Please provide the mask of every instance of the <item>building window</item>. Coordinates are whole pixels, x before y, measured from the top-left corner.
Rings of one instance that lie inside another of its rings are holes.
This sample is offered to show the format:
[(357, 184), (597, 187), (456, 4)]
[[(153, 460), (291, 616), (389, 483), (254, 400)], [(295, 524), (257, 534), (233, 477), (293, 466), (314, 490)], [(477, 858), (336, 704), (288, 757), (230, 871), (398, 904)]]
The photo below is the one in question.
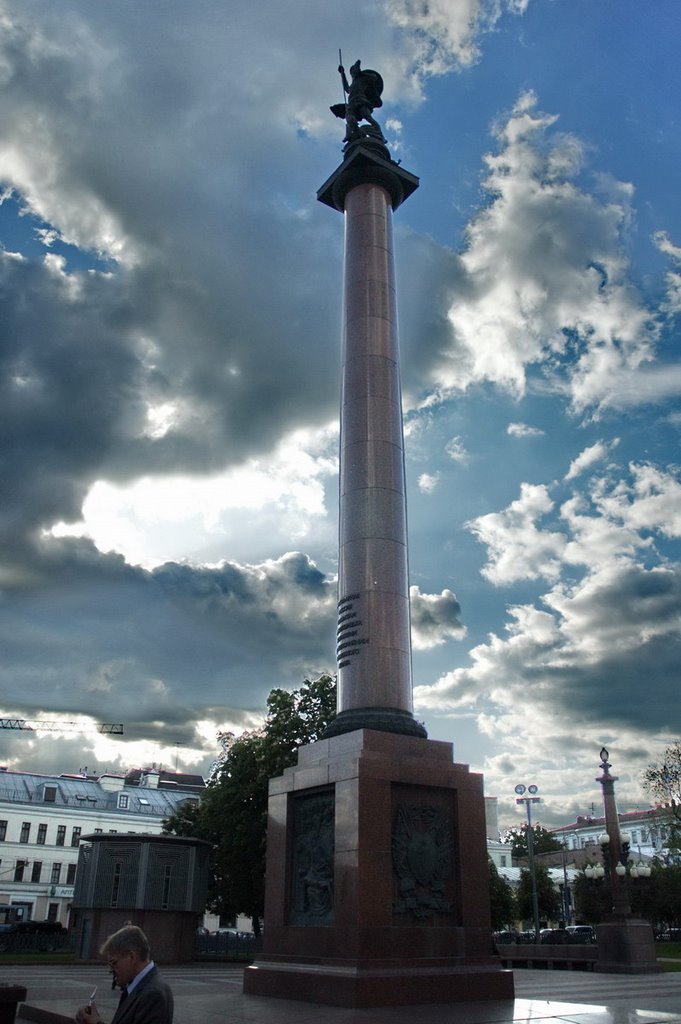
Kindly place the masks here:
[(171, 876), (172, 870), (171, 865), (165, 865), (162, 896), (161, 909), (166, 911), (168, 908), (170, 893)]
[(0, 820), (0, 841), (4, 841), (6, 838), (7, 824), (7, 820)]
[(94, 831), (95, 834), (101, 834), (103, 833), (103, 829), (101, 828), (95, 828)]
[(32, 865), (31, 880), (32, 883), (39, 883), (42, 867), (42, 862), (38, 861), (34, 861)]
[(50, 903), (48, 906), (48, 913), (47, 920), (51, 922), (56, 922), (58, 918), (59, 907), (59, 903)]
[(505, 855), (500, 855), (500, 866), (505, 868), (506, 866), (507, 868), (507, 856)]
[(44, 802), (54, 803), (56, 802), (57, 786), (47, 785), (47, 783), (44, 787), (43, 798)]
[(50, 882), (54, 885), (59, 884), (60, 880), (61, 870), (62, 864), (58, 862), (52, 865)]
[(66, 826), (60, 825), (57, 829), (56, 846), (65, 846)]
[(118, 795), (118, 809), (128, 809), (129, 805), (129, 795), (122, 793)]
[(47, 825), (46, 823), (40, 823), (38, 826), (37, 841), (36, 839), (38, 845), (44, 845), (46, 841)]
[(14, 882), (22, 882), (24, 879), (24, 873), (26, 865), (26, 861), (20, 860), (16, 862), (14, 876)]
[(77, 847), (79, 843), (80, 838), (82, 831), (82, 827), (73, 827), (72, 831), (71, 844), (72, 847)]
[(30, 834), (31, 822), (22, 822), (21, 830), (20, 835), (20, 843), (28, 843)]
[(120, 862), (115, 862), (114, 867), (111, 902), (111, 907), (117, 907), (121, 874), (121, 868), (122, 866)]
[(67, 867), (67, 872), (66, 885), (74, 885), (77, 867), (77, 863), (70, 863)]

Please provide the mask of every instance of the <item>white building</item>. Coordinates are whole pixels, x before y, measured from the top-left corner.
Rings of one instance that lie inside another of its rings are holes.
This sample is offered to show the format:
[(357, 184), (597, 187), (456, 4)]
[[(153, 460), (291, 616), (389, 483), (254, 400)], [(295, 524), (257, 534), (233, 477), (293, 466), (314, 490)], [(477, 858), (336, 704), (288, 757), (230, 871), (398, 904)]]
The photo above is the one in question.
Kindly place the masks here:
[[(620, 813), (618, 815), (622, 841), (629, 844), (630, 859), (647, 861), (655, 857), (665, 861), (669, 860), (668, 840), (671, 836), (675, 821), (670, 805), (658, 805), (652, 808)], [(550, 830), (556, 839), (560, 841), (568, 851), (588, 850), (598, 846), (598, 836), (605, 831), (605, 818), (585, 815), (578, 816), (574, 822)]]
[(76, 870), (80, 836), (90, 833), (127, 832), (158, 834), (162, 831), (162, 822), (188, 800), (197, 801), (205, 785), (202, 777), (153, 769), (132, 771), (126, 775), (104, 774), (98, 777), (74, 775), (44, 775), (0, 769), (0, 905), (16, 907), (18, 918), (56, 921), (67, 926)]

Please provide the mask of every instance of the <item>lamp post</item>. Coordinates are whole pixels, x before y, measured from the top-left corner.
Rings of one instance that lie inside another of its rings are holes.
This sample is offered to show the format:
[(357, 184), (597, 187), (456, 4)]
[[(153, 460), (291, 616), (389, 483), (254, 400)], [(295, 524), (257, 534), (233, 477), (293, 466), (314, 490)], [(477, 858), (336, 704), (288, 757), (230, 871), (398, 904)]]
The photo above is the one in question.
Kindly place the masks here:
[[(600, 864), (584, 871), (587, 877), (603, 877), (607, 871), (610, 882), (612, 897), (612, 912), (610, 918), (597, 926), (598, 960), (594, 969), (600, 971), (623, 973), (657, 973), (661, 969), (657, 963), (652, 929), (649, 922), (633, 917), (629, 900), (627, 873), (629, 843), (622, 841), (613, 784), (618, 780), (610, 774), (609, 752), (604, 746), (600, 752), (601, 776), (596, 780), (602, 785), (605, 816), (605, 832), (598, 837), (602, 852), (605, 868)], [(630, 865), (629, 876), (635, 878), (651, 874), (648, 867), (640, 863)]]
[[(536, 944), (540, 942), (540, 935), (538, 901), (536, 875), (534, 857), (533, 838), (531, 814), (531, 805), (541, 801), (537, 795), (538, 787), (533, 784), (527, 787), (522, 784), (515, 786), (516, 804), (525, 804), (527, 815), (527, 831), (528, 863), (530, 874), (533, 914)], [(527, 796), (523, 795), (527, 792)]]
[[(627, 866), (631, 878), (650, 876), (650, 868), (642, 863), (628, 865), (629, 846), (628, 842), (622, 842), (614, 790), (614, 784), (618, 779), (610, 774), (609, 752), (604, 746), (600, 752), (602, 774), (598, 780), (602, 786), (605, 815), (605, 831), (598, 838), (610, 879), (613, 905), (612, 912), (617, 918), (626, 918), (632, 914), (627, 881)], [(605, 872), (601, 866), (601, 873), (591, 877), (602, 877)]]

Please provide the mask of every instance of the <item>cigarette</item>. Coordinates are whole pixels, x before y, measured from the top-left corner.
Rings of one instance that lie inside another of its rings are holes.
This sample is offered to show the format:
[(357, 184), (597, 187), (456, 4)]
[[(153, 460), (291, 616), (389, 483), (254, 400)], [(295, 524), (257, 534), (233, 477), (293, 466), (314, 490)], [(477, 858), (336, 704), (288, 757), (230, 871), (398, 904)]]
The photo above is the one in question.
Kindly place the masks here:
[(97, 986), (96, 985), (90, 997), (88, 1002), (88, 1006), (92, 1006), (97, 990)]

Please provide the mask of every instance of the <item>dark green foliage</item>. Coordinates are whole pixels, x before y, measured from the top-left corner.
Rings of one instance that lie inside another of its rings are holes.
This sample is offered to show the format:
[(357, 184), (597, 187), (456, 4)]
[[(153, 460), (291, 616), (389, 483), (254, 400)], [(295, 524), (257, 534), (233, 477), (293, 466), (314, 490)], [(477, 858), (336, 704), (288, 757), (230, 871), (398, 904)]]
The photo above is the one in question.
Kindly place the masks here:
[(605, 878), (597, 879), (590, 879), (582, 872), (576, 877), (573, 888), (573, 896), (574, 906), (577, 922), (595, 925), (604, 920), (612, 912), (612, 899), (609, 879)]
[(663, 761), (651, 763), (644, 772), (642, 778), (643, 787), (657, 800), (670, 805), (676, 823), (673, 827), (668, 842), (669, 847), (676, 850), (681, 849), (681, 741), (676, 741), (665, 749)]
[(650, 921), (656, 931), (667, 928), (681, 928), (681, 865), (672, 865), (665, 867), (654, 865), (650, 878), (640, 878), (630, 882), (629, 886), (630, 898), (633, 912)]
[[(633, 915), (649, 920), (656, 932), (662, 929), (681, 927), (681, 866), (677, 865), (666, 867), (654, 864), (650, 878), (627, 878), (627, 890)], [(574, 885), (575, 910), (579, 920), (591, 924), (596, 924), (606, 919), (612, 908), (611, 887), (609, 879), (589, 879), (582, 873), (577, 878)]]
[(499, 873), (493, 861), (489, 858), (489, 877), (491, 920), (493, 932), (512, 928), (516, 915), (516, 902), (512, 887)]
[(268, 781), (296, 763), (298, 746), (318, 739), (325, 727), (335, 716), (335, 680), (327, 674), (313, 681), (306, 680), (298, 690), (291, 692), (276, 688), (270, 692), (267, 702), (268, 713), (263, 729), (234, 737), (230, 735), (220, 737), (226, 752), (198, 805), (184, 805), (164, 823), (164, 832), (207, 839), (213, 844), (212, 873), (209, 884), (209, 908), (229, 918), (240, 913), (251, 917), (257, 934), (263, 912), (267, 813)]
[[(541, 921), (558, 920), (561, 915), (561, 903), (559, 894), (554, 887), (548, 870), (544, 865), (535, 863), (535, 868), (539, 916)], [(516, 891), (516, 900), (518, 917), (526, 921), (533, 920), (532, 890), (530, 873), (528, 869), (522, 869), (518, 887)]]
[[(505, 832), (501, 841), (511, 846), (512, 859), (517, 860), (528, 856), (527, 835), (527, 824), (513, 827)], [(561, 850), (563, 846), (552, 833), (538, 823), (532, 826), (533, 844), (533, 850), (535, 854), (547, 853)]]

